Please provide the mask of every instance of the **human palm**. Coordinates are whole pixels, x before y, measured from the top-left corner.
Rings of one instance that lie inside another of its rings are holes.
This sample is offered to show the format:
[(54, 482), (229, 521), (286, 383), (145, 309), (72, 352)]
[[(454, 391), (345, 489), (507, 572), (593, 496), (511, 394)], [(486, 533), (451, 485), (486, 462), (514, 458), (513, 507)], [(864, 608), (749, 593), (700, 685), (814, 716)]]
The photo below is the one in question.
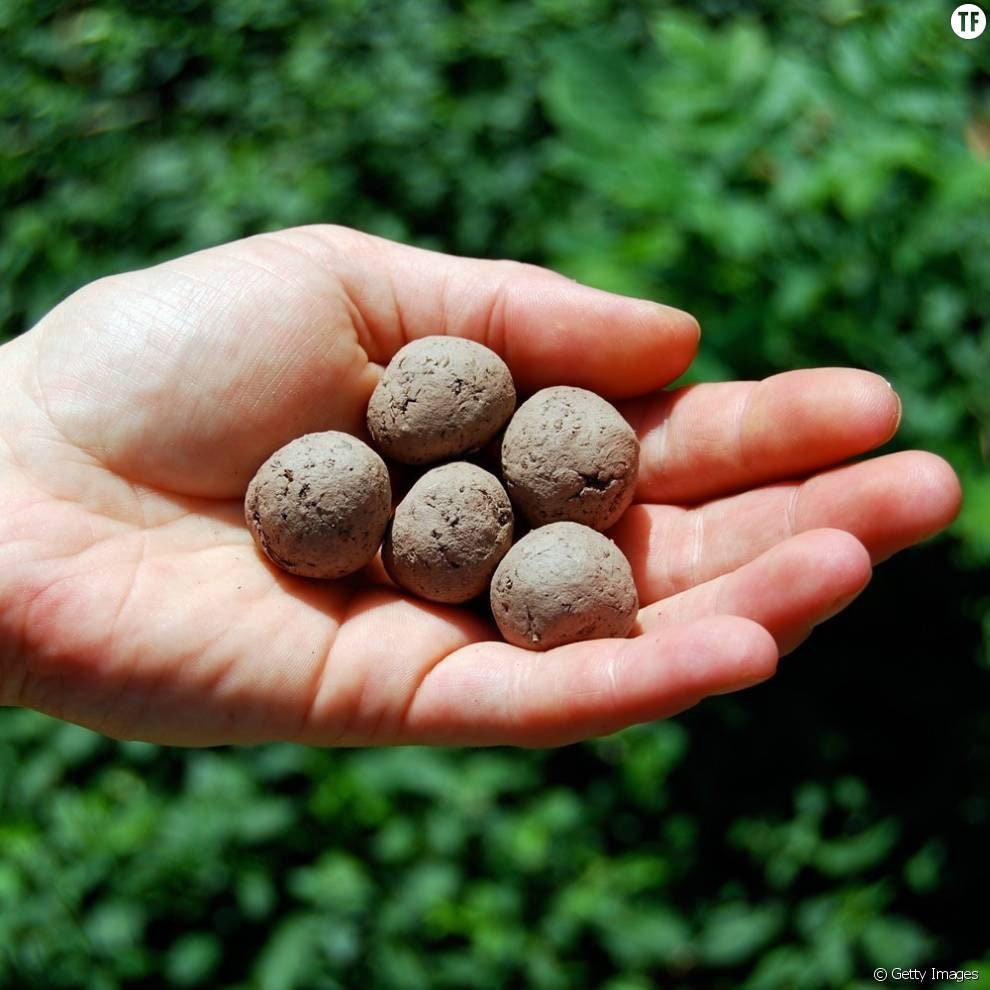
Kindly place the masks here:
[[(899, 421), (899, 401), (884, 380), (860, 370), (826, 369), (791, 372), (760, 383), (715, 384), (658, 392), (688, 367), (697, 346), (697, 324), (682, 311), (596, 291), (533, 266), (447, 257), (337, 227), (310, 227), (263, 235), (86, 286), (0, 354), (0, 697), (119, 736), (183, 745), (289, 739), (318, 744), (453, 743), (556, 744), (671, 714), (711, 694), (746, 687), (772, 675), (776, 660), (863, 590), (873, 563), (945, 526), (958, 509), (959, 487), (949, 466), (930, 454), (911, 452), (842, 464), (890, 439)], [(615, 399), (642, 439), (642, 462), (636, 503), (610, 534), (631, 560), (643, 606), (633, 638), (575, 643), (539, 655), (501, 643), (480, 612), (430, 604), (397, 592), (377, 565), (341, 583), (312, 582), (277, 571), (256, 550), (241, 515), (244, 490), (257, 467), (273, 450), (302, 433), (330, 429), (361, 433), (365, 406), (383, 365), (406, 340), (436, 332), (472, 337), (502, 353), (523, 392), (558, 382), (585, 386)]]

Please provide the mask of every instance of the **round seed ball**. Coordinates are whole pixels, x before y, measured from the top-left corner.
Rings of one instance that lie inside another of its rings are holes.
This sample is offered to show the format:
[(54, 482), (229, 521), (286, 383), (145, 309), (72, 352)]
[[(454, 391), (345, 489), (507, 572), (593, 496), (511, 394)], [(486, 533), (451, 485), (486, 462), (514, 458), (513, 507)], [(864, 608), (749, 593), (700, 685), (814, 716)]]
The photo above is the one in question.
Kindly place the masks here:
[(377, 447), (387, 456), (407, 464), (424, 464), (448, 458), (481, 447), (491, 439), (510, 417), (515, 406), (516, 394), (509, 369), (495, 352), (473, 341), (448, 336), (428, 336), (405, 345), (392, 358), (370, 399), (367, 414), (367, 426)]
[(245, 501), (245, 518), (257, 544), (272, 562), (290, 573), (311, 578), (337, 578), (354, 572), (372, 560), (380, 546), (391, 511), (391, 495), (388, 471), (382, 458), (366, 444), (351, 435), (330, 431), (304, 435), (283, 446), (264, 462), (249, 485)]
[(559, 522), (535, 529), (514, 545), (497, 567), (491, 584), (490, 601), (495, 622), (509, 644), (540, 651), (585, 639), (625, 637), (634, 624), (638, 609), (638, 597), (629, 563), (612, 541), (591, 528), (572, 522)]
[(485, 590), (494, 570), (512, 544), (513, 514), (508, 496), (495, 476), (471, 463), (455, 462), (432, 469), (421, 477), (398, 506), (383, 546), (383, 562), (389, 575), (402, 588), (429, 600), (448, 603), (461, 603), (475, 597)]
[(506, 428), (501, 449), (502, 474), (512, 500), (535, 528), (557, 521), (574, 521), (602, 531), (612, 526), (632, 502), (638, 473), (639, 445), (635, 432), (612, 405), (591, 391), (573, 387), (559, 386), (541, 390), (521, 405)]

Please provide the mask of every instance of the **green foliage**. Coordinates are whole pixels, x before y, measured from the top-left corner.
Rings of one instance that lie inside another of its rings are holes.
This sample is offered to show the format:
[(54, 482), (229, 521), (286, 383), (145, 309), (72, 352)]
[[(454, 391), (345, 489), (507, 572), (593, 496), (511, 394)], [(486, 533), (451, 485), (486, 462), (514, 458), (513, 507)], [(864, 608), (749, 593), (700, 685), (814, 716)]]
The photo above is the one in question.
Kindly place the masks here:
[(532, 259), (607, 288), (663, 299), (697, 313), (707, 334), (693, 377), (755, 376), (802, 364), (852, 363), (885, 373), (905, 396), (904, 442), (942, 451), (964, 475), (968, 502), (953, 544), (916, 552), (882, 571), (864, 601), (785, 665), (775, 682), (740, 698), (715, 699), (681, 719), (553, 753), (425, 751), (327, 752), (284, 746), (188, 753), (108, 740), (25, 712), (0, 712), (0, 986), (113, 988), (143, 981), (178, 987), (605, 987), (818, 988), (870, 986), (873, 966), (990, 967), (985, 918), (965, 892), (990, 886), (984, 838), (990, 821), (990, 723), (983, 712), (990, 667), (990, 581), (974, 566), (990, 556), (990, 481), (986, 469), (990, 366), (990, 165), (989, 46), (950, 35), (945, 4), (719, 0), (680, 5), (602, 0), (404, 0), (366, 5), (352, 0), (110, 0), (86, 4), (0, 2), (0, 334), (14, 336), (84, 281), (259, 230), (325, 219), (459, 253)]

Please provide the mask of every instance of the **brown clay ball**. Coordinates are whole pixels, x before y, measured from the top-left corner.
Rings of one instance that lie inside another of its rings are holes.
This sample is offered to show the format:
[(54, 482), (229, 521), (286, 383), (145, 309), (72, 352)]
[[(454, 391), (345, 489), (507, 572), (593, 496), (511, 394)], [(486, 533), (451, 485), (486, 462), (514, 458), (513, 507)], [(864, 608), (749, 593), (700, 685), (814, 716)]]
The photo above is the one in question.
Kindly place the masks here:
[(473, 341), (448, 336), (428, 336), (407, 344), (396, 353), (384, 372), (370, 399), (367, 414), (368, 429), (377, 447), (384, 455), (407, 464), (425, 464), (449, 458), (480, 448), (492, 438), (510, 417), (515, 406), (516, 394), (509, 369), (495, 352)]
[(389, 576), (403, 589), (432, 601), (461, 604), (485, 591), (494, 570), (512, 543), (513, 515), (509, 499), (497, 478), (477, 466), (463, 462), (456, 462), (432, 469), (416, 482), (397, 508), (383, 546), (382, 558)]
[(638, 609), (638, 598), (630, 565), (614, 543), (599, 532), (574, 522), (559, 522), (535, 529), (514, 545), (497, 567), (491, 584), (490, 603), (495, 621), (506, 642), (532, 650), (547, 650), (557, 646), (588, 639), (626, 637), (635, 622)]
[(293, 574), (313, 578), (340, 578), (361, 568), (373, 559), (381, 543), (391, 511), (391, 492), (388, 472), (382, 458), (363, 442), (347, 434), (333, 431), (303, 435), (282, 447), (264, 462), (250, 483), (245, 500), (245, 519), (258, 546), (274, 564)]
[(505, 431), (501, 447), (502, 472), (510, 498), (534, 527), (560, 521), (574, 521), (602, 531), (616, 523), (633, 500), (638, 471), (639, 445), (635, 432), (612, 405), (596, 394), (578, 387), (558, 386), (540, 390), (520, 406)]

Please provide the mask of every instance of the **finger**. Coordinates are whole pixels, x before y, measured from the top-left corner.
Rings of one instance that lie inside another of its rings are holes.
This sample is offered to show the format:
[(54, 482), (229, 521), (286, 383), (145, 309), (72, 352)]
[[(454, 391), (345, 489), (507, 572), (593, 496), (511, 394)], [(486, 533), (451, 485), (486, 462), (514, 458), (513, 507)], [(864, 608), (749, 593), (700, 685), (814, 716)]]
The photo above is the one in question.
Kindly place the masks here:
[(688, 622), (714, 615), (735, 615), (757, 622), (774, 637), (780, 656), (790, 652), (808, 636), (813, 628), (843, 609), (860, 594), (869, 582), (872, 573), (870, 557), (864, 546), (853, 536), (840, 530), (820, 529), (795, 536), (729, 573), (642, 608), (639, 615), (639, 630), (647, 631)]
[(827, 527), (845, 530), (863, 542), (875, 563), (945, 528), (958, 514), (961, 498), (960, 485), (951, 467), (936, 455), (915, 451), (894, 454), (824, 472), (804, 482), (781, 483), (710, 502), (696, 508), (634, 504), (609, 534), (629, 558), (642, 601), (659, 600), (737, 569), (787, 538), (806, 530)]
[(778, 655), (771, 635), (755, 623), (732, 616), (713, 616), (690, 624), (659, 629), (631, 639), (588, 641), (537, 654), (500, 643), (478, 643), (453, 653), (431, 671), (418, 689), (404, 721), (409, 741), (464, 745), (509, 744), (531, 746), (557, 745), (613, 732), (628, 725), (666, 717), (693, 705), (709, 694), (744, 688), (772, 676)]
[(853, 369), (825, 368), (786, 372), (759, 382), (736, 382), (690, 386), (668, 393), (633, 400), (623, 405), (623, 413), (640, 432), (641, 454), (637, 499), (653, 502), (680, 503), (701, 501), (754, 485), (794, 477), (838, 463), (879, 446), (891, 438), (900, 424), (901, 402), (886, 380), (872, 373)]
[(609, 293), (586, 286), (544, 268), (512, 261), (462, 258), (408, 246), (340, 227), (318, 226), (283, 232), (283, 237), (310, 247), (343, 282), (361, 317), (363, 343), (372, 359), (384, 364), (407, 340), (438, 333), (467, 337), (484, 343), (504, 356), (522, 393), (560, 382), (585, 387), (611, 397), (628, 397), (657, 389), (679, 376), (694, 358), (700, 333), (696, 319), (683, 311), (654, 302)]

